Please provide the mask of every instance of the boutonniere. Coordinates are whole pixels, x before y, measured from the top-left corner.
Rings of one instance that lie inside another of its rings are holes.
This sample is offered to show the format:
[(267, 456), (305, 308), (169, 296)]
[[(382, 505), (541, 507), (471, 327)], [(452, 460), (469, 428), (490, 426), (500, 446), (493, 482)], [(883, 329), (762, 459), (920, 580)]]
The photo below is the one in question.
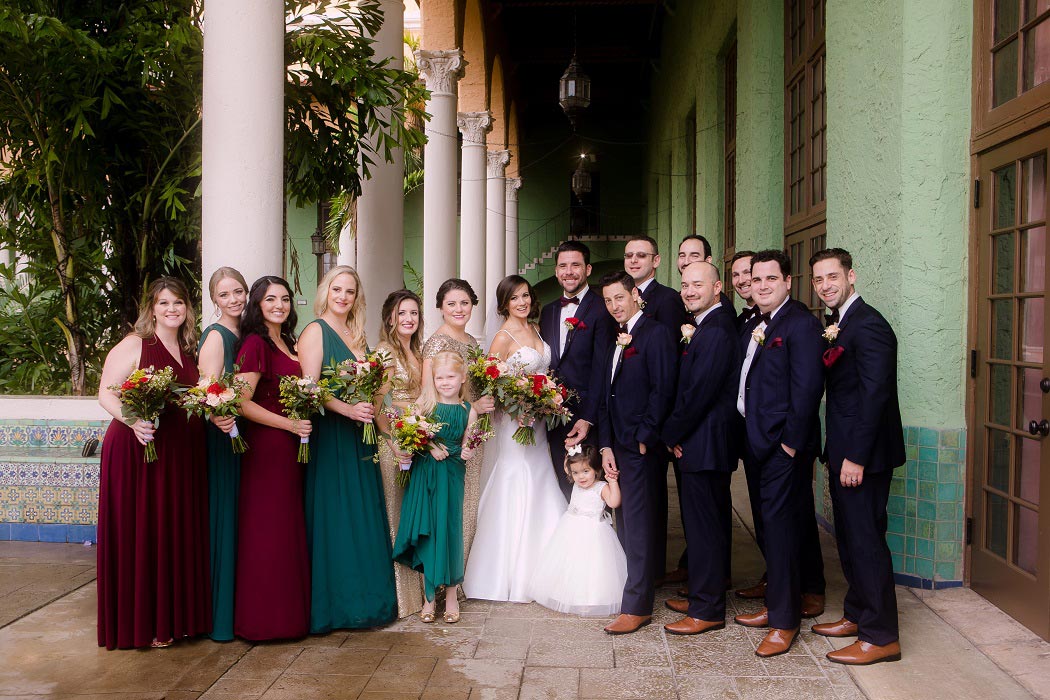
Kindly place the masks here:
[(622, 348), (627, 348), (631, 343), (633, 339), (631, 335), (627, 333), (618, 333), (616, 344)]
[(845, 349), (841, 346), (836, 345), (827, 349), (822, 355), (823, 362), (826, 368), (830, 368), (844, 353)]
[(827, 326), (822, 335), (822, 336), (829, 344), (833, 344), (836, 340), (840, 330), (837, 323), (832, 323), (831, 325)]
[(769, 347), (770, 349), (775, 348), (782, 347), (783, 343), (782, 337), (777, 337), (770, 341)]
[(638, 354), (637, 348), (630, 346), (625, 348), (623, 355), (624, 359), (630, 358)]
[(644, 311), (645, 307), (646, 307), (647, 303), (643, 298), (639, 297), (638, 302), (639, 310), (640, 310)]
[(681, 329), (682, 337), (680, 341), (681, 343), (688, 344), (693, 336), (696, 330), (696, 326), (692, 324), (682, 324)]
[(752, 340), (754, 340), (757, 344), (761, 346), (765, 344), (765, 335), (763, 327), (756, 327), (751, 334)]
[(587, 327), (585, 323), (580, 319), (576, 317), (569, 317), (565, 319), (564, 324), (567, 330), (571, 331), (576, 330), (585, 330)]

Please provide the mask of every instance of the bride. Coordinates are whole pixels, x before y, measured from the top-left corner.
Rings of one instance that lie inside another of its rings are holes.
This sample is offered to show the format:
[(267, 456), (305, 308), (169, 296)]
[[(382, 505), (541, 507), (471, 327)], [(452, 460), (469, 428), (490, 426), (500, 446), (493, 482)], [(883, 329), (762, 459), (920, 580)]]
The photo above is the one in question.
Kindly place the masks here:
[[(545, 425), (541, 419), (534, 424), (536, 445), (522, 446), (511, 437), (519, 425), (516, 418), (498, 412), (493, 419), (496, 435), (486, 447), (475, 539), (467, 562), (463, 587), (468, 598), (504, 601), (529, 602), (528, 585), (542, 551), (566, 507), (566, 502), (551, 470)], [(532, 374), (547, 373), (551, 358), (551, 349), (540, 337), (536, 323), (540, 306), (528, 281), (516, 274), (501, 280), (496, 290), (496, 312), (504, 322), (492, 339), (488, 354), (503, 358), (513, 369)]]

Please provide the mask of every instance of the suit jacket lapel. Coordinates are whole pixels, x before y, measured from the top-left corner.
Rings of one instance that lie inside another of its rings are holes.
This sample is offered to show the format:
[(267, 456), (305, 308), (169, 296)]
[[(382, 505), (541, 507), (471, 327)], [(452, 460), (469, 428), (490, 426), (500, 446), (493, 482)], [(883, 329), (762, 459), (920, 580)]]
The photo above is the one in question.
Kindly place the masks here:
[[(626, 355), (627, 349), (635, 344), (635, 337), (640, 329), (643, 325), (646, 317), (642, 315), (635, 324), (629, 333), (632, 337), (632, 340), (630, 344), (622, 349), (612, 377), (612, 381), (614, 384), (621, 371)], [(615, 356), (615, 344), (613, 350)]]
[(854, 311), (864, 304), (862, 297), (858, 297), (849, 307), (838, 323), (840, 331), (843, 329), (848, 319), (852, 316)]
[(790, 313), (791, 309), (791, 300), (778, 312), (764, 330), (765, 338), (764, 342), (757, 347), (751, 366), (752, 372), (755, 365), (759, 360), (765, 348), (774, 338), (773, 331), (779, 327)]
[(552, 312), (549, 318), (547, 332), (550, 339), (549, 342), (552, 348), (552, 362), (555, 362), (560, 356), (560, 329), (558, 326), (560, 319), (560, 309), (559, 302), (551, 302), (551, 308)]

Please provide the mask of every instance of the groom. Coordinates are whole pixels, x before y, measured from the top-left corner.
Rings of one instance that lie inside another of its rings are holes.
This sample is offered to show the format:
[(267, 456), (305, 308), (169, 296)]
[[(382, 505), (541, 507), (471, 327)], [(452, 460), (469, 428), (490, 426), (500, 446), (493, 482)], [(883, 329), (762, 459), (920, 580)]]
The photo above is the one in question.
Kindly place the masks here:
[(612, 347), (613, 321), (605, 309), (599, 293), (589, 289), (587, 279), (591, 272), (589, 247), (579, 241), (572, 240), (562, 243), (557, 250), (555, 260), (555, 275), (563, 291), (563, 296), (542, 308), (540, 323), (541, 335), (551, 348), (550, 371), (577, 396), (567, 404), (574, 417), (573, 423), (548, 430), (548, 441), (554, 473), (566, 500), (570, 499), (572, 484), (565, 476), (564, 463), (567, 441), (572, 445), (585, 441), (594, 444), (596, 436), (592, 430), (597, 421), (598, 401), (603, 379), (596, 368), (601, 351)]
[(619, 479), (623, 502), (617, 512), (617, 531), (627, 557), (627, 576), (621, 604), (621, 615), (604, 629), (608, 634), (624, 634), (634, 632), (651, 621), (655, 590), (655, 559), (658, 555), (658, 489), (667, 487), (659, 472), (668, 459), (660, 438), (660, 429), (672, 406), (677, 361), (675, 342), (666, 327), (641, 313), (639, 293), (630, 274), (622, 271), (606, 274), (598, 283), (607, 309), (619, 327), (615, 345), (604, 351), (600, 364), (603, 387), (598, 418), (598, 441), (605, 471)]

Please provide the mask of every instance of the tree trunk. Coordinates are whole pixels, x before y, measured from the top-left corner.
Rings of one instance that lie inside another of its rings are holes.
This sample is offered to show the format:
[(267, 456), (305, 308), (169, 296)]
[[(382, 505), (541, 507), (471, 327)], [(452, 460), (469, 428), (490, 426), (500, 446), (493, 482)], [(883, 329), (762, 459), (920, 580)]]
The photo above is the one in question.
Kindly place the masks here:
[(54, 195), (51, 200), (52, 224), (52, 241), (55, 249), (57, 265), (56, 270), (63, 298), (65, 313), (64, 320), (56, 319), (63, 331), (66, 339), (70, 372), (71, 389), (74, 396), (84, 396), (86, 391), (86, 350), (87, 342), (79, 322), (79, 308), (75, 285), (75, 267), (67, 245), (66, 227)]

